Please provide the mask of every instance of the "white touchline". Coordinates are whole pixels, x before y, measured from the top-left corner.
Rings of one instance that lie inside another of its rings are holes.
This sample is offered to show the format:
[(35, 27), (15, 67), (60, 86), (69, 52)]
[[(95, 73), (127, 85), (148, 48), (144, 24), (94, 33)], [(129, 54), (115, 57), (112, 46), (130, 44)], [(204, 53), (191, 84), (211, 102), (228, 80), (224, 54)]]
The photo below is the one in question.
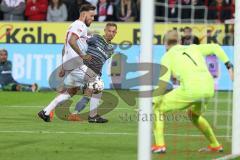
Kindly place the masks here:
[[(3, 108), (41, 108), (44, 106), (38, 106), (30, 105), (28, 106), (29, 105), (24, 106), (18, 105), (20, 106), (16, 105), (12, 105), (14, 106), (8, 105), (0, 105), (0, 109)], [(113, 109), (116, 110), (114, 109), (118, 110), (136, 110), (136, 107), (132, 107), (130, 106), (128, 107), (117, 107)], [(232, 112), (230, 111), (218, 111), (218, 113), (224, 113), (228, 114)], [(214, 112), (214, 110), (206, 109), (207, 110), (203, 113), (207, 112), (208, 113)], [(112, 108), (103, 107), (100, 109), (110, 109)], [(184, 112), (183, 110), (182, 112)]]
[[(29, 131), (25, 130), (13, 131), (15, 130), (11, 131), (10, 130), (8, 131), (0, 130), (0, 133), (19, 133), (36, 134), (73, 134), (90, 135), (122, 135), (137, 136), (137, 133), (120, 132), (74, 132), (58, 131), (45, 131), (41, 130), (37, 131)], [(164, 135), (169, 136), (187, 137), (203, 137), (203, 135), (199, 134), (173, 134), (167, 133)], [(217, 137), (222, 138), (228, 138), (229, 136), (222, 135), (218, 135)]]
[[(30, 105), (28, 106), (29, 105), (24, 106), (20, 106), (14, 105), (13, 106), (9, 105), (10, 106), (6, 105), (0, 105), (0, 109), (3, 108), (42, 108), (45, 106), (38, 106)], [(123, 107), (117, 107), (113, 109), (116, 110), (114, 109), (118, 110), (133, 110), (137, 108), (135, 107), (130, 107), (132, 106), (128, 107), (125, 108)], [(107, 109), (105, 110), (109, 109), (111, 109), (113, 108), (101, 107), (101, 109)]]

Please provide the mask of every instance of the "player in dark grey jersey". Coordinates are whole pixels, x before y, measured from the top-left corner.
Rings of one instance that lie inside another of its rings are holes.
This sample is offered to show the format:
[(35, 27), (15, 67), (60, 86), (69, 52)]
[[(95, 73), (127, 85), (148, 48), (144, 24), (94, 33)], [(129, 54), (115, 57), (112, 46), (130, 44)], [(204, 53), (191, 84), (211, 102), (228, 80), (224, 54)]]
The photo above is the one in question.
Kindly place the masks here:
[[(114, 23), (107, 23), (104, 30), (105, 34), (102, 36), (98, 35), (94, 35), (90, 38), (87, 40), (88, 46), (87, 54), (91, 55), (91, 60), (85, 61), (84, 60), (84, 64), (94, 71), (95, 73), (99, 75), (99, 77), (101, 76), (102, 68), (104, 64), (112, 55), (114, 51), (111, 41), (115, 36), (117, 32), (117, 25)], [(108, 122), (108, 120), (103, 118), (99, 115), (97, 113), (97, 108), (99, 104), (102, 94), (103, 93), (96, 93), (98, 94), (93, 94), (91, 98), (87, 97), (84, 97), (77, 103), (74, 114), (71, 114), (68, 118), (68, 120), (76, 121), (80, 120), (78, 113), (85, 108), (86, 104), (90, 101), (90, 108), (91, 110), (88, 118), (88, 122), (93, 123), (104, 123)]]
[(84, 64), (90, 68), (97, 74), (101, 74), (101, 71), (104, 64), (111, 56), (112, 55), (114, 50), (113, 47), (108, 39), (104, 39), (106, 38), (103, 36), (97, 35), (93, 35), (92, 37), (87, 40), (88, 46), (87, 54), (91, 55), (92, 59), (89, 61), (84, 60)]

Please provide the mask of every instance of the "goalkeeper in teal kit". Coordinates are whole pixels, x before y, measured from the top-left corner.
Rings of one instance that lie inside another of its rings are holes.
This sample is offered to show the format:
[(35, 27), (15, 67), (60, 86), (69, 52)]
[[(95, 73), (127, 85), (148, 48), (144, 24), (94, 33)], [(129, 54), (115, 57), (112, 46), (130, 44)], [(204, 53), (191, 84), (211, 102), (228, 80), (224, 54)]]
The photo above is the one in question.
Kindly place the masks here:
[(188, 46), (178, 45), (178, 35), (176, 31), (169, 31), (166, 35), (167, 54), (166, 52), (162, 59), (161, 65), (166, 67), (167, 69), (166, 73), (160, 77), (159, 86), (161, 89), (165, 90), (165, 84), (169, 82), (172, 75), (180, 81), (180, 86), (164, 95), (163, 95), (158, 91), (154, 91), (154, 114), (156, 117), (154, 121), (154, 131), (155, 143), (152, 148), (152, 153), (165, 153), (166, 149), (163, 132), (164, 128), (164, 121), (159, 117), (164, 113), (172, 111), (187, 109), (193, 123), (204, 135), (210, 143), (208, 147), (200, 149), (200, 151), (215, 151), (219, 152), (223, 151), (223, 147), (218, 141), (211, 127), (205, 118), (201, 114), (202, 107), (206, 106), (202, 104), (202, 100), (207, 99), (214, 96), (214, 80), (209, 72), (206, 64), (205, 57), (209, 55), (214, 54), (225, 64), (229, 72), (230, 77), (233, 81), (233, 66), (230, 62), (226, 54), (218, 44), (210, 44), (192, 45)]

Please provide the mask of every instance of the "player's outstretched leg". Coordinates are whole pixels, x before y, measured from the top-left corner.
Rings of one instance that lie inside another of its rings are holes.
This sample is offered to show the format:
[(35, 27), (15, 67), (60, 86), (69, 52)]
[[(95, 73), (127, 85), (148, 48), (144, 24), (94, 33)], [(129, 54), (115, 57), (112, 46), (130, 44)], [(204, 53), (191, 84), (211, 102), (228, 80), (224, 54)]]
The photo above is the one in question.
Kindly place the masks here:
[(90, 98), (88, 97), (84, 97), (86, 96), (82, 97), (82, 99), (76, 104), (75, 108), (75, 112), (73, 113), (79, 113), (85, 108), (87, 104), (90, 100)]
[(190, 110), (189, 111), (189, 116), (192, 118), (190, 118), (195, 126), (201, 131), (208, 140), (210, 143), (211, 144), (207, 147), (199, 149), (199, 152), (223, 152), (223, 148), (222, 145), (220, 145), (210, 125), (206, 119), (202, 116), (197, 114)]
[(50, 104), (41, 111), (38, 114), (38, 116), (46, 122), (50, 122), (50, 114), (52, 110), (53, 110), (60, 104), (71, 98), (70, 94), (67, 92), (63, 93), (62, 93), (52, 100)]

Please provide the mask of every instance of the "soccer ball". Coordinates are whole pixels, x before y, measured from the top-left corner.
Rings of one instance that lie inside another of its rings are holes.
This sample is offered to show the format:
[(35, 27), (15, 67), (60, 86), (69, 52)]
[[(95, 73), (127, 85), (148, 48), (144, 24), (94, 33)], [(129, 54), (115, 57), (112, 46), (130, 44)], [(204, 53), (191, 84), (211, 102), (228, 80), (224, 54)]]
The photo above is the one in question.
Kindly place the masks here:
[(87, 86), (88, 88), (93, 90), (95, 94), (96, 93), (99, 93), (103, 91), (104, 87), (104, 82), (100, 79), (101, 80), (97, 80), (93, 82), (89, 82)]

